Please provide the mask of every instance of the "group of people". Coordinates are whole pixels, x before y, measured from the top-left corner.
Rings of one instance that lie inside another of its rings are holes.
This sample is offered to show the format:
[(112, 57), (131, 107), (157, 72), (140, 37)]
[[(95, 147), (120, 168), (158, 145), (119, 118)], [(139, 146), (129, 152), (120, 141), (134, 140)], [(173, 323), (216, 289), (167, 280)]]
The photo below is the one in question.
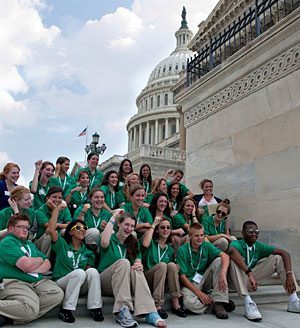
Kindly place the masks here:
[[(262, 280), (277, 272), (289, 296), (288, 312), (300, 313), (300, 301), (297, 295), (298, 287), (292, 268), (290, 256), (286, 251), (258, 242), (259, 229), (254, 221), (247, 221), (243, 224), (241, 240), (231, 235), (229, 227), (230, 200), (217, 198), (213, 193), (213, 182), (206, 178), (199, 183), (203, 193), (195, 196), (182, 182), (183, 172), (168, 170), (164, 177), (152, 180), (151, 169), (147, 164), (142, 165), (138, 173), (134, 173), (130, 159), (123, 159), (118, 171), (110, 170), (104, 174), (98, 170), (99, 155), (90, 152), (86, 167), (79, 169), (74, 177), (68, 175), (70, 160), (66, 157), (59, 157), (55, 165), (48, 161), (39, 160), (35, 164), (35, 173), (28, 187), (17, 185), (20, 169), (18, 165), (13, 163), (6, 164), (0, 177), (0, 326), (9, 323), (24, 323), (34, 320), (61, 303), (59, 318), (68, 323), (75, 322), (74, 314), (80, 294), (87, 294), (87, 306), (94, 321), (104, 321), (101, 295), (114, 296), (113, 312), (116, 316), (116, 320), (122, 327), (133, 327), (138, 325), (136, 317), (145, 316), (146, 322), (157, 327), (167, 327), (168, 313), (163, 309), (166, 289), (170, 293), (173, 313), (182, 318), (186, 318), (189, 311), (198, 314), (212, 312), (218, 319), (228, 319), (228, 312), (235, 310), (235, 305), (229, 298), (228, 289), (235, 289), (245, 302), (245, 316), (252, 321), (260, 321), (262, 317), (248, 290), (255, 291)], [(53, 280), (45, 279), (45, 275), (51, 275)]]

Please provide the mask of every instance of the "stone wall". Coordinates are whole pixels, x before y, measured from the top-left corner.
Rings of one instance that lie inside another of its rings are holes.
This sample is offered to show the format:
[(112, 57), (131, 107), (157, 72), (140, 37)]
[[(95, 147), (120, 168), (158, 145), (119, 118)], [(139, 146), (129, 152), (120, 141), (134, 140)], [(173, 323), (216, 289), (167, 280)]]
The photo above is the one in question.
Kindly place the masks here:
[(286, 249), (292, 254), (294, 267), (298, 278), (300, 278), (300, 258), (299, 254), (300, 238), (300, 70), (300, 13), (299, 8), (231, 57), (227, 61), (210, 72), (191, 86), (177, 94), (176, 102), (182, 105), (185, 117), (186, 137), (186, 174), (187, 184), (194, 192), (199, 190), (198, 184), (200, 180), (206, 177), (214, 181), (216, 196), (230, 198), (232, 202), (231, 228), (236, 231), (240, 231), (242, 222), (248, 219), (256, 221), (261, 231), (260, 240)]

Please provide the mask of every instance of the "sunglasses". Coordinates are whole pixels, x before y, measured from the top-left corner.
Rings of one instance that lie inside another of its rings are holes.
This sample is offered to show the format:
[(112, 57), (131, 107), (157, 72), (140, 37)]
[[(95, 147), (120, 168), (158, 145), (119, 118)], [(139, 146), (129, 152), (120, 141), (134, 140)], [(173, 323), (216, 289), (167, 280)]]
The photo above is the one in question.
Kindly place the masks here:
[(260, 231), (256, 229), (250, 229), (246, 232), (249, 234), (254, 234), (258, 235)]
[(169, 230), (172, 228), (169, 226), (160, 226), (159, 228), (163, 230), (166, 230), (164, 229)]
[(220, 210), (218, 210), (215, 212), (219, 215), (220, 214), (224, 217), (228, 216), (227, 215), (227, 213)]
[(72, 231), (74, 229), (78, 231), (82, 230), (86, 230), (84, 231), (88, 230), (88, 226), (78, 225), (76, 225), (72, 227), (70, 231)]

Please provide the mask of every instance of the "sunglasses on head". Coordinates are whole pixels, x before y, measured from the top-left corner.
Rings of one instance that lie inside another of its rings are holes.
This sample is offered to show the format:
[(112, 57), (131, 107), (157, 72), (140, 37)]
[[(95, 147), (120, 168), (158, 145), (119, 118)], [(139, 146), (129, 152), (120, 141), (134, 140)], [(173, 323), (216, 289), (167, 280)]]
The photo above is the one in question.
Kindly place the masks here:
[(228, 216), (227, 215), (227, 213), (220, 210), (218, 210), (215, 212), (219, 215), (220, 214), (224, 217)]
[(72, 231), (74, 229), (78, 231), (82, 230), (86, 230), (84, 231), (88, 230), (88, 227), (86, 226), (80, 225), (76, 225), (72, 227), (71, 230)]
[(246, 232), (249, 234), (254, 234), (258, 235), (260, 231), (257, 229), (250, 229)]

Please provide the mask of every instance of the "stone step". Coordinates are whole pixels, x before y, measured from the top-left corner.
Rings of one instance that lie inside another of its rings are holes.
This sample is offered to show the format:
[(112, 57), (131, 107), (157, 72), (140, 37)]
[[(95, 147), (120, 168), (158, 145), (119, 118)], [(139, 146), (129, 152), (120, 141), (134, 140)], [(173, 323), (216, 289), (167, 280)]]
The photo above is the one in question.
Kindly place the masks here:
[[(253, 299), (257, 305), (264, 304), (279, 303), (288, 302), (288, 296), (281, 285), (274, 284), (276, 285), (271, 285), (259, 286), (257, 291), (254, 293), (250, 293)], [(85, 316), (90, 316), (89, 312), (86, 308), (86, 296), (80, 296), (77, 307), (76, 312), (76, 317)], [(104, 314), (111, 314), (112, 312), (114, 302), (114, 298), (112, 297), (103, 296), (103, 305), (102, 309)], [(229, 292), (229, 298), (234, 301), (237, 306), (244, 304), (242, 299), (238, 296), (236, 292)], [(171, 310), (171, 298), (169, 294), (166, 294), (165, 299), (164, 309), (168, 311)], [(44, 316), (50, 318), (53, 317), (57, 317), (57, 315), (60, 307), (56, 307)]]

